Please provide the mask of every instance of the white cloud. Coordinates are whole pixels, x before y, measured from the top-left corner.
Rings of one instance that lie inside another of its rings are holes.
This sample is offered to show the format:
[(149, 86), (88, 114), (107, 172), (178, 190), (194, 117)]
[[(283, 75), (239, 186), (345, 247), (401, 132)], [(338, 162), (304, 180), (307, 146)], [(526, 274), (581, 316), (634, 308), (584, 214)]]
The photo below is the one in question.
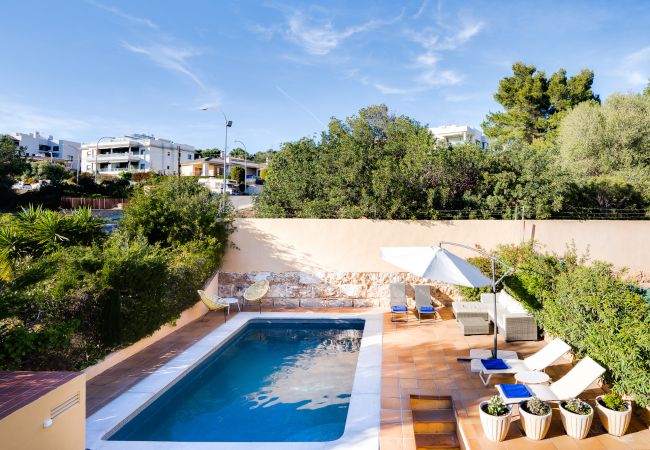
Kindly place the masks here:
[(192, 57), (201, 55), (199, 51), (189, 47), (177, 47), (158, 43), (147, 46), (139, 46), (123, 41), (122, 46), (133, 53), (144, 55), (160, 66), (168, 70), (184, 75), (204, 90), (208, 89), (203, 82), (190, 67), (188, 61)]
[(429, 2), (429, 0), (423, 0), (418, 10), (412, 17), (413, 19), (417, 19), (423, 14), (427, 7)]
[(149, 19), (135, 16), (129, 14), (115, 7), (102, 4), (102, 3), (92, 0), (87, 0), (87, 4), (88, 3), (100, 9), (104, 10), (113, 14), (121, 18), (133, 23), (145, 26), (151, 29), (158, 29), (158, 25)]
[(3, 128), (0, 132), (29, 132), (38, 131), (43, 135), (51, 134), (57, 138), (75, 140), (80, 140), (79, 136), (95, 133), (99, 130), (115, 132), (116, 129), (124, 129), (123, 124), (108, 121), (104, 118), (86, 116), (82, 119), (67, 114), (61, 111), (52, 112), (51, 108), (42, 109), (34, 106), (4, 98), (0, 98), (0, 122)]
[(334, 27), (330, 20), (317, 23), (300, 11), (295, 11), (288, 20), (288, 29), (286, 32), (289, 39), (298, 44), (307, 52), (314, 55), (325, 55), (329, 53), (347, 39), (356, 34), (366, 32), (386, 23), (378, 20), (370, 20), (360, 25), (354, 26), (339, 30)]
[(422, 73), (417, 80), (423, 85), (433, 87), (446, 86), (459, 84), (463, 80), (463, 76), (452, 70), (441, 70), (433, 69)]
[(425, 49), (429, 51), (437, 51), (454, 50), (467, 42), (476, 35), (483, 29), (484, 25), (483, 21), (473, 21), (471, 22), (466, 22), (457, 29), (452, 29), (451, 33), (445, 29), (429, 27), (419, 31), (407, 30), (406, 33), (411, 40), (419, 44)]
[(413, 93), (412, 89), (394, 87), (390, 86), (380, 83), (375, 83), (373, 86), (379, 91), (383, 94), (392, 95), (405, 95)]
[(628, 84), (632, 87), (640, 87), (648, 84), (650, 77), (650, 46), (649, 46), (624, 56), (621, 65), (621, 74), (625, 79)]

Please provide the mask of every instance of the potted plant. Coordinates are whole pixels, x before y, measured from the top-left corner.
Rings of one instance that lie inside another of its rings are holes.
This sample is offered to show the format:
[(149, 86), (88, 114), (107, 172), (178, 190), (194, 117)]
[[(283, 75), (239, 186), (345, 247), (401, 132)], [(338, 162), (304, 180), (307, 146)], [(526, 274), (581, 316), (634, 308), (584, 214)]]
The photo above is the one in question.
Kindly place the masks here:
[(591, 426), (593, 418), (593, 408), (587, 403), (580, 399), (574, 398), (560, 404), (560, 409), (562, 424), (568, 436), (577, 439), (584, 439), (587, 435)]
[(632, 409), (630, 402), (626, 401), (618, 394), (612, 392), (596, 398), (596, 408), (600, 419), (607, 432), (615, 436), (623, 436), (628, 428), (630, 422)]
[(480, 403), (479, 408), (481, 423), (485, 434), (488, 439), (497, 442), (503, 441), (507, 435), (511, 421), (511, 408), (503, 403), (499, 396), (494, 396), (488, 401), (484, 401)]
[(551, 424), (552, 412), (551, 407), (536, 396), (526, 401), (522, 401), (519, 408), (520, 414), (521, 424), (528, 438), (534, 440), (542, 440), (546, 435)]

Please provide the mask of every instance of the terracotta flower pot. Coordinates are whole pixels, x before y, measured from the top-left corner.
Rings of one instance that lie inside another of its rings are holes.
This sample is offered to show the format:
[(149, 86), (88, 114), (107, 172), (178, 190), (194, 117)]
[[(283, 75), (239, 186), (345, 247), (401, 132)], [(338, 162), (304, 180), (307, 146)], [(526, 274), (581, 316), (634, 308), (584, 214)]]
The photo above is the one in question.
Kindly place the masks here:
[(593, 419), (593, 408), (590, 407), (590, 413), (586, 415), (576, 414), (565, 409), (562, 402), (559, 408), (561, 414), (561, 418), (564, 429), (569, 436), (576, 439), (584, 439), (589, 432)]
[(547, 415), (541, 416), (535, 415), (530, 413), (525, 410), (526, 401), (520, 403), (519, 411), (521, 424), (528, 438), (534, 440), (542, 440), (546, 435), (551, 425), (552, 413), (552, 409)]
[(505, 415), (499, 416), (494, 416), (487, 413), (484, 409), (488, 403), (487, 401), (482, 401), (479, 406), (480, 418), (484, 433), (489, 440), (497, 442), (500, 442), (504, 440), (508, 432), (512, 417), (511, 407), (507, 405), (508, 411)]
[(596, 409), (603, 425), (609, 434), (616, 436), (622, 436), (625, 434), (631, 419), (632, 408), (630, 402), (626, 402), (627, 406), (627, 411), (615, 411), (608, 408), (601, 402), (602, 396), (598, 396), (596, 399)]

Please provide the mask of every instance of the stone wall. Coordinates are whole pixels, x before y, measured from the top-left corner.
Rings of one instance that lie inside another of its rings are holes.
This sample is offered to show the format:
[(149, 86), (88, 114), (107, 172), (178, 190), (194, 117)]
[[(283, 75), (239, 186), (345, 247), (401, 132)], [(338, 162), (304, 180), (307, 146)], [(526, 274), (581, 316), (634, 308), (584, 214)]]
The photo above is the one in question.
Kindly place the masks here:
[(419, 278), (406, 273), (362, 272), (326, 272), (322, 273), (292, 272), (220, 272), (218, 276), (218, 294), (223, 297), (242, 297), (245, 289), (256, 281), (267, 279), (270, 284), (269, 292), (263, 300), (263, 308), (285, 308), (360, 307), (372, 307), (387, 306), (389, 299), (389, 283), (405, 283), (407, 296), (412, 299), (413, 295), (412, 284), (425, 284), (431, 286), (432, 299), (439, 304), (447, 303), (459, 297), (459, 292), (449, 285)]

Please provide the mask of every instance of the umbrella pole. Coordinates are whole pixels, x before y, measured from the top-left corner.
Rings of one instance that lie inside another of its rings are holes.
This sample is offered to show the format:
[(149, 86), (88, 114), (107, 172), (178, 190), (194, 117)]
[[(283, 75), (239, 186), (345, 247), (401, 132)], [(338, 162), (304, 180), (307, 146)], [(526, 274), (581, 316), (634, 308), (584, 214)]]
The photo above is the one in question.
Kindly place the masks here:
[(494, 306), (494, 341), (493, 358), (496, 359), (498, 352), (497, 335), (498, 331), (497, 318), (497, 312), (496, 289), (496, 282), (495, 277), (496, 279), (495, 268), (495, 260), (492, 256), (491, 260), (492, 278), (492, 286)]

